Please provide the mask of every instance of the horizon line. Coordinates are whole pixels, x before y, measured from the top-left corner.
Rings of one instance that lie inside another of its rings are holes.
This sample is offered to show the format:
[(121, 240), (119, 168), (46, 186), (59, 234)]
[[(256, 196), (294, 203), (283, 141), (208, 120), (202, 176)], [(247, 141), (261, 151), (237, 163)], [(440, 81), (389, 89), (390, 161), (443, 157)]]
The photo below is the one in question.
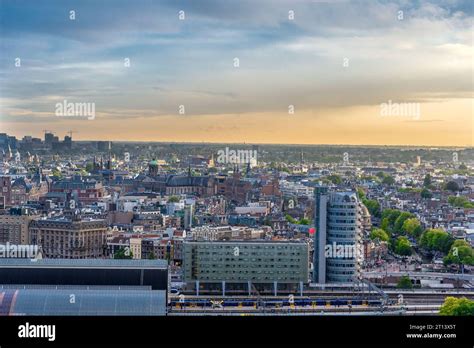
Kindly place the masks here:
[[(94, 142), (107, 141), (119, 143), (147, 143), (170, 144), (191, 144), (189, 145), (198, 144), (221, 145), (229, 144), (250, 145), (283, 146), (336, 146), (341, 147), (345, 146), (350, 147), (380, 147), (395, 148), (400, 147), (417, 148), (462, 148), (469, 149), (474, 148), (474, 145), (427, 145), (405, 144), (358, 144), (330, 143), (332, 144), (318, 143), (307, 144), (301, 143), (290, 143), (250, 142), (223, 142), (201, 141), (161, 141), (139, 140), (116, 140), (112, 139), (98, 140), (97, 139), (77, 140), (72, 139), (73, 142)], [(43, 142), (44, 138), (39, 137)], [(53, 131), (52, 134), (57, 135)], [(18, 139), (21, 141), (22, 137)], [(29, 136), (28, 134), (23, 136)], [(35, 136), (31, 136), (36, 138)]]

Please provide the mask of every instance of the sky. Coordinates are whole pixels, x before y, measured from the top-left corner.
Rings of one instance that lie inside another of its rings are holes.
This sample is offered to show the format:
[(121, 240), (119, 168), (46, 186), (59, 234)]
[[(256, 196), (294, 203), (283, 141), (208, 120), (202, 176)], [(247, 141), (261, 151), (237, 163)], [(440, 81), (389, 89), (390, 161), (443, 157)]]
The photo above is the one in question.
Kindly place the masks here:
[[(42, 137), (46, 129), (62, 137), (71, 129), (75, 140), (152, 141), (377, 145), (474, 146), (473, 86), (473, 0), (410, 1), (354, 0), (233, 1), (229, 0), (171, 1), (141, 0), (127, 1), (117, 0), (0, 0), (0, 131), (22, 137), (27, 134)], [(76, 108), (70, 116), (58, 113), (58, 104), (74, 106), (84, 103), (95, 108), (93, 117)]]

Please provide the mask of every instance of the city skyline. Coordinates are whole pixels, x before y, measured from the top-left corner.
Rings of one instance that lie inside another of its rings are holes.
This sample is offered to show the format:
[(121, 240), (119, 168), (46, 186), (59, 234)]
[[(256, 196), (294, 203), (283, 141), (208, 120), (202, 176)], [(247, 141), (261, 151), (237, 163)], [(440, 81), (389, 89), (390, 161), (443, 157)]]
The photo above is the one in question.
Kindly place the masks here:
[[(241, 2), (224, 6), (217, 1), (191, 2), (97, 2), (45, 1), (40, 9), (28, 2), (1, 2), (0, 111), (0, 128), (4, 132), (18, 136), (29, 134), (42, 138), (44, 128), (61, 135), (75, 129), (74, 139), (82, 140), (241, 143), (450, 146), (473, 146), (472, 51), (472, 7), (468, 1), (339, 1), (328, 3), (323, 1), (291, 2)], [(96, 109), (93, 119), (81, 117), (59, 117), (55, 112), (57, 103), (67, 101), (74, 103), (92, 103)], [(383, 104), (417, 105), (414, 113), (383, 113)]]

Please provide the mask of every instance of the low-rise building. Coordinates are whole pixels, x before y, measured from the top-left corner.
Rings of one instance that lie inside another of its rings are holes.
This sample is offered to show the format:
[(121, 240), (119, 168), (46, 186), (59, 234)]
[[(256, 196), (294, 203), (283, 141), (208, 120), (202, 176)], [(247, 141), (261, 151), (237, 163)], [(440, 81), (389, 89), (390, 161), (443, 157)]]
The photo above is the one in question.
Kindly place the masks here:
[(250, 241), (185, 241), (183, 262), (184, 272), (184, 281), (189, 282), (196, 282), (202, 284), (210, 283), (257, 284), (268, 284), (276, 286), (278, 284), (297, 285), (309, 282), (309, 256), (308, 243), (301, 241), (270, 241), (260, 240)]
[(27, 208), (11, 208), (8, 214), (4, 215), (0, 215), (0, 243), (9, 243), (19, 245), (24, 245), (28, 244), (29, 240), (29, 227), (31, 222), (35, 219), (39, 217), (35, 211), (31, 209)]
[(57, 218), (40, 219), (32, 222), (29, 229), (30, 237), (30, 243), (34, 245), (38, 245), (42, 247), (44, 257), (49, 258), (64, 258), (68, 259), (97, 258), (105, 257), (107, 253), (107, 225), (106, 220), (100, 219), (82, 219), (77, 215), (73, 215), (70, 219), (65, 217)]

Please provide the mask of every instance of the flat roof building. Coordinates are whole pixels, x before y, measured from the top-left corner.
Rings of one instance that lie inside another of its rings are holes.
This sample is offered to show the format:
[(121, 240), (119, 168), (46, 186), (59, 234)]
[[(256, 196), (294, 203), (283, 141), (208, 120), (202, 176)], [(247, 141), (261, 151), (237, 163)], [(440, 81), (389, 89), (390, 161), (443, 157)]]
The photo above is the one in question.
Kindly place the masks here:
[(76, 215), (71, 218), (54, 218), (35, 220), (29, 226), (29, 236), (31, 244), (41, 246), (43, 253), (46, 258), (68, 258), (72, 259), (95, 258), (107, 257), (107, 224), (106, 220), (100, 219), (82, 218)]
[(221, 283), (224, 288), (226, 283), (241, 284), (265, 284), (274, 284), (275, 288), (279, 284), (301, 284), (309, 282), (309, 252), (308, 243), (301, 241), (274, 241), (260, 240), (244, 241), (234, 240), (232, 241), (185, 241), (183, 252), (184, 281), (200, 283)]
[(147, 315), (166, 315), (168, 284), (168, 266), (166, 261), (162, 260), (85, 259), (74, 260), (66, 259), (0, 259), (0, 315), (126, 315), (140, 316)]
[(123, 286), (149, 286), (154, 290), (167, 290), (168, 284), (168, 266), (165, 260), (135, 260), (113, 259), (77, 259), (73, 260), (67, 259), (0, 259), (0, 284), (33, 285), (56, 285)]
[(29, 226), (33, 220), (39, 218), (39, 215), (35, 214), (35, 211), (27, 208), (11, 208), (8, 214), (0, 215), (0, 244), (8, 243), (18, 245), (25, 245), (29, 243)]

